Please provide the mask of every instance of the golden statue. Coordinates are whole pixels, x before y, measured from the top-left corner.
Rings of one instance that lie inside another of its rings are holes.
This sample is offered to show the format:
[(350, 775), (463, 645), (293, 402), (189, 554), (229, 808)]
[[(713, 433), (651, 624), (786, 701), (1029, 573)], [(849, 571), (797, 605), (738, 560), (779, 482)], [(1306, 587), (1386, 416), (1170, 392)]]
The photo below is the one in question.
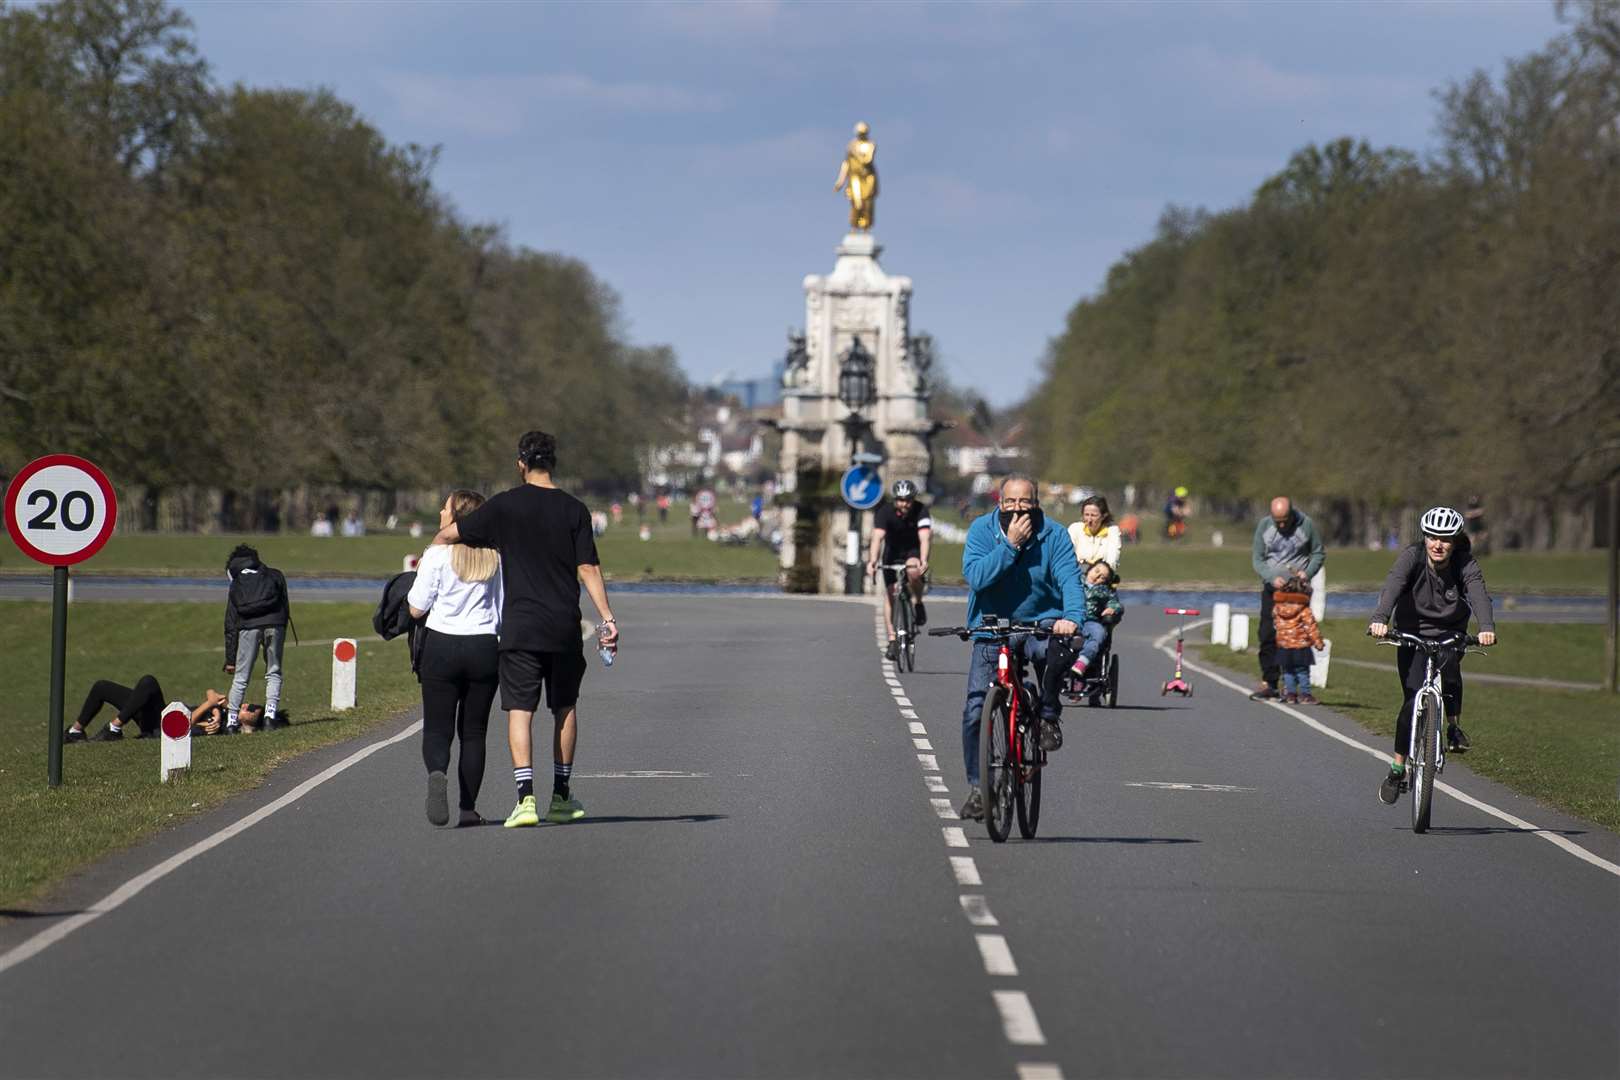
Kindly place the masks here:
[(850, 202), (850, 225), (854, 230), (870, 231), (874, 219), (876, 198), (879, 193), (878, 175), (875, 165), (875, 145), (869, 136), (869, 126), (864, 122), (858, 122), (854, 129), (855, 138), (849, 143), (834, 186), (835, 191), (844, 190)]

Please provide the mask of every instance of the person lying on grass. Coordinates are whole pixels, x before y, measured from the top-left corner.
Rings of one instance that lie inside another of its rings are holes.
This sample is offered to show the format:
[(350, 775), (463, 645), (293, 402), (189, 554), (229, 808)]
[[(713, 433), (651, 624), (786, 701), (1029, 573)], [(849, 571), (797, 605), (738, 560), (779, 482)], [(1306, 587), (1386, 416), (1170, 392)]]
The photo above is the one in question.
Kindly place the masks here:
[[(93, 741), (115, 741), (123, 739), (123, 726), (133, 719), (139, 731), (135, 738), (155, 738), (159, 736), (162, 712), (167, 702), (161, 687), (154, 675), (142, 675), (133, 688), (105, 680), (97, 680), (91, 688), (77, 718), (64, 734), (64, 742), (78, 742), (87, 740), (86, 727), (106, 704), (117, 709), (117, 713)], [(194, 733), (215, 734), (222, 730), (229, 700), (214, 688), (208, 688), (202, 705), (189, 710)], [(264, 710), (260, 705), (245, 705), (242, 731), (252, 732), (259, 726)]]

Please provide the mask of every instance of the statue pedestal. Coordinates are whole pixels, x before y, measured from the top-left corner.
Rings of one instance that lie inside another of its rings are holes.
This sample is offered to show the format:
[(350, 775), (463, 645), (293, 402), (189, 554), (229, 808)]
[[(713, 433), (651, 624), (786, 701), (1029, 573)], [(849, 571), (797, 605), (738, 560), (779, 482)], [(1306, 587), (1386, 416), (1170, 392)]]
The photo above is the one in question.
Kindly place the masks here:
[[(912, 360), (909, 312), (912, 284), (908, 277), (888, 275), (877, 262), (883, 249), (869, 233), (850, 233), (838, 245), (833, 273), (805, 277), (807, 362), (786, 374), (779, 485), (794, 502), (784, 513), (782, 565), (786, 587), (796, 591), (843, 592), (850, 512), (842, 500), (837, 481), (853, 460), (846, 422), (850, 412), (838, 399), (839, 363), (857, 336), (875, 360), (876, 401), (861, 411), (865, 424), (861, 450), (881, 453), (885, 488), (903, 477), (926, 489), (931, 470), (927, 388)], [(861, 559), (870, 537), (871, 514), (863, 514)]]

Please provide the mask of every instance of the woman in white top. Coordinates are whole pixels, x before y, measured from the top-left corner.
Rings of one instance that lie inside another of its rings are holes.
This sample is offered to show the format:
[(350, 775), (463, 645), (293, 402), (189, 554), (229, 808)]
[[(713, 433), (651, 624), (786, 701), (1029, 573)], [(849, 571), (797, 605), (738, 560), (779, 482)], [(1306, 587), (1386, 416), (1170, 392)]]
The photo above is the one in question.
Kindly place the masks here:
[(1106, 498), (1100, 495), (1093, 495), (1082, 501), (1081, 520), (1069, 526), (1069, 533), (1081, 568), (1102, 560), (1117, 572), (1122, 548), (1121, 531), (1112, 518)]
[[(426, 618), (426, 634), (419, 668), (424, 716), (422, 751), (428, 774), (427, 817), (434, 826), (448, 823), (447, 776), (453, 735), (459, 736), (460, 754), (458, 769), (461, 826), (482, 824), (475, 807), (485, 768), (485, 739), (490, 711), (499, 682), (498, 638), (504, 592), (497, 551), (458, 544), (430, 546), (422, 555), (407, 600), (413, 618)], [(469, 514), (486, 500), (471, 490), (455, 490), (447, 498), (440, 512), (441, 529)]]

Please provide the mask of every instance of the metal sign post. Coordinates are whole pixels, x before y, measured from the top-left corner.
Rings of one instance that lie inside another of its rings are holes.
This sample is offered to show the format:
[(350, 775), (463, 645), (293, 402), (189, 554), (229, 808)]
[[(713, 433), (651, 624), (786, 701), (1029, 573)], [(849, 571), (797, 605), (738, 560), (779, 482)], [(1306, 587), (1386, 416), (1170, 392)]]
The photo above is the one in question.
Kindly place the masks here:
[(4, 505), (5, 528), (19, 549), (31, 559), (53, 567), (52, 631), (47, 766), (49, 786), (58, 788), (62, 781), (62, 760), (67, 609), (69, 596), (69, 566), (92, 557), (110, 538), (116, 519), (116, 497), (105, 473), (92, 463), (74, 455), (53, 454), (32, 461), (17, 472), (7, 489)]

